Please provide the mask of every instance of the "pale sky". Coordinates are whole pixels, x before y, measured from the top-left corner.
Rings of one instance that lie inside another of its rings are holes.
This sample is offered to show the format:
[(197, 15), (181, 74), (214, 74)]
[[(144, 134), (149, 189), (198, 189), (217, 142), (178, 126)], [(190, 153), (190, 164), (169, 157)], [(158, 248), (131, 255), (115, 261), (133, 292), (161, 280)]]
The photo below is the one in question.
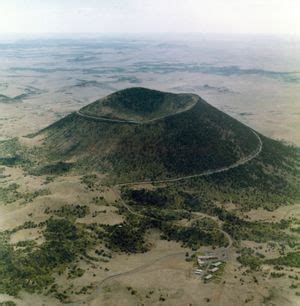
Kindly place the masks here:
[(300, 0), (0, 0), (0, 34), (9, 33), (139, 33), (184, 33), (188, 32), (207, 33), (236, 33), (285, 34), (300, 35)]

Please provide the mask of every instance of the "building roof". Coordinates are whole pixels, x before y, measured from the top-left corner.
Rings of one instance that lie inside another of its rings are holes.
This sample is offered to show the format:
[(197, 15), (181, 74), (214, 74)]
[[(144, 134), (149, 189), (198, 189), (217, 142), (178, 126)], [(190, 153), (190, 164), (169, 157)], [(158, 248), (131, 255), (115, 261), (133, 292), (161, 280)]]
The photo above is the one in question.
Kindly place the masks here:
[(219, 270), (219, 269), (220, 268), (217, 267), (213, 268), (209, 271), (214, 272), (215, 272)]
[(208, 255), (206, 256), (198, 256), (197, 259), (200, 260), (205, 260), (203, 261), (207, 260), (219, 258), (215, 255)]

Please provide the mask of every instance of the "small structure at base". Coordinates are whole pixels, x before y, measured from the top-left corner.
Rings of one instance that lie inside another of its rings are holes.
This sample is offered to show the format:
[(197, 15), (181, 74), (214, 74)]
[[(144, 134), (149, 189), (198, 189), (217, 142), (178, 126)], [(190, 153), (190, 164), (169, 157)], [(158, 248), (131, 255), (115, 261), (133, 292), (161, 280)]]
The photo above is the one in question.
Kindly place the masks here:
[(206, 261), (209, 260), (215, 259), (219, 258), (215, 255), (208, 255), (204, 256), (199, 256), (197, 257), (199, 261), (200, 260)]
[(198, 259), (197, 262), (198, 260), (198, 265), (201, 266), (205, 264), (206, 262)]
[(206, 263), (211, 260), (217, 259), (219, 258), (215, 255), (208, 255), (204, 256), (197, 256), (197, 260), (199, 265), (202, 265)]
[(220, 266), (222, 263), (223, 262), (219, 261), (211, 264), (215, 267), (216, 267)]
[(210, 269), (210, 272), (214, 272), (213, 273), (219, 270), (219, 268), (217, 267)]
[(204, 279), (207, 280), (211, 279), (213, 276), (212, 274), (209, 274), (205, 276)]

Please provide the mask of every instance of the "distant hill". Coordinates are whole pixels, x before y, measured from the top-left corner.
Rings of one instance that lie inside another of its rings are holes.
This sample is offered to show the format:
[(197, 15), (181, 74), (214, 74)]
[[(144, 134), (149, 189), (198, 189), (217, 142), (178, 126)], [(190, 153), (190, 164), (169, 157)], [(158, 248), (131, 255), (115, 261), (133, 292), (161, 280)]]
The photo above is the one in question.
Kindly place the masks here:
[(114, 93), (83, 108), (78, 112), (69, 115), (43, 130), (39, 134), (44, 136), (44, 148), (51, 160), (75, 161), (78, 167), (102, 171), (108, 174), (118, 182), (133, 180), (155, 180), (196, 174), (203, 171), (229, 166), (237, 161), (246, 157), (257, 149), (259, 141), (251, 129), (210, 105), (199, 97), (193, 94), (175, 94), (140, 88), (131, 88)]

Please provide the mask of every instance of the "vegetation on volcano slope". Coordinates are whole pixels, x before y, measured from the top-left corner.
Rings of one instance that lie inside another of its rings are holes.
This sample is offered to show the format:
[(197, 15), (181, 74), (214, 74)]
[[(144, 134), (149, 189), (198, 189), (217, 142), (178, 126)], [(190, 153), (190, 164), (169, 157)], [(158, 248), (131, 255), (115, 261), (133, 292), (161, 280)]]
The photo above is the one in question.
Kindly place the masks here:
[[(300, 152), (299, 148), (291, 147), (270, 139), (262, 137), (264, 144), (262, 153), (258, 157), (246, 164), (226, 172), (216, 174), (206, 177), (184, 180), (170, 185), (164, 188), (158, 188), (154, 191), (162, 198), (167, 197), (168, 207), (173, 203), (172, 206), (178, 209), (183, 208), (189, 210), (207, 212), (211, 214), (216, 214), (214, 203), (235, 203), (239, 209), (245, 211), (262, 207), (271, 211), (283, 205), (294, 203), (300, 199), (300, 174), (299, 170)], [(136, 204), (145, 201), (154, 202), (150, 199), (143, 199), (147, 193), (140, 191), (127, 191), (127, 195), (132, 194), (131, 199), (126, 198)], [(148, 196), (155, 197), (154, 194)]]
[(191, 110), (145, 125), (118, 124), (98, 121), (81, 117), (77, 114), (71, 114), (42, 131), (44, 137), (44, 153), (54, 160), (77, 160), (77, 167), (83, 169), (96, 169), (109, 174), (110, 182), (119, 181), (128, 181), (164, 178), (196, 174), (205, 170), (219, 168), (233, 163), (256, 150), (258, 145), (258, 140), (249, 128), (201, 100)]
[(124, 176), (124, 172), (135, 174), (132, 178), (153, 179), (173, 177), (196, 174), (208, 169), (214, 169), (228, 165), (237, 161), (241, 156), (246, 155), (256, 148), (257, 144), (257, 140), (249, 129), (240, 125), (231, 118), (227, 118), (224, 114), (212, 111), (207, 105), (196, 106), (192, 111), (190, 111), (167, 119), (163, 122), (147, 126), (146, 128), (136, 129), (135, 133), (129, 137), (121, 138), (117, 145), (117, 148), (109, 158), (113, 166), (114, 171), (117, 175)]
[(283, 205), (294, 203), (300, 199), (300, 152), (299, 148), (292, 147), (270, 139), (261, 136), (264, 144), (262, 152), (258, 157), (244, 165), (226, 172), (216, 174), (206, 177), (183, 181), (176, 187), (182, 190), (190, 190), (194, 198), (191, 202), (194, 206), (202, 206), (211, 201), (223, 203), (235, 203), (239, 209), (246, 211), (262, 207), (271, 211)]

